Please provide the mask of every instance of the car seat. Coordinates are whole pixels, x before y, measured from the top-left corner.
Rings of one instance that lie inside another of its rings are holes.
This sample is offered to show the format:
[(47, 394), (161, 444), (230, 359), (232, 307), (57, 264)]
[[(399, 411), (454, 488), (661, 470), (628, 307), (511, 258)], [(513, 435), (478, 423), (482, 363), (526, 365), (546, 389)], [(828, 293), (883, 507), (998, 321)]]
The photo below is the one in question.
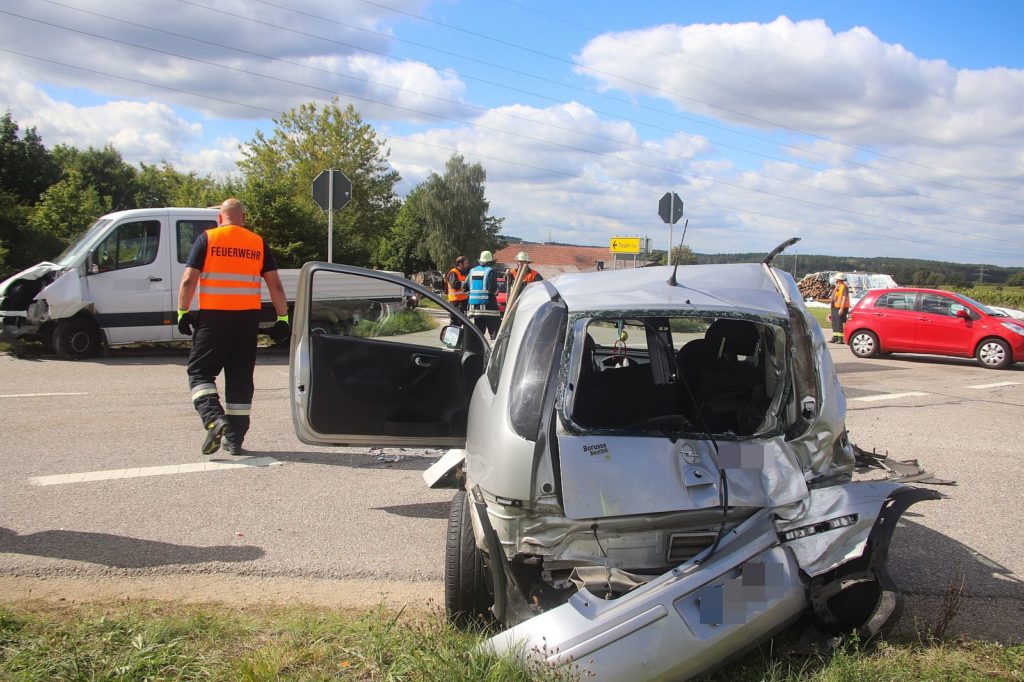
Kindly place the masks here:
[(747, 320), (719, 319), (708, 328), (703, 345), (703, 360), (694, 392), (697, 413), (712, 432), (732, 431), (738, 435), (751, 435), (763, 419), (766, 404), (765, 371), (761, 357), (762, 343), (760, 331), (756, 324)]

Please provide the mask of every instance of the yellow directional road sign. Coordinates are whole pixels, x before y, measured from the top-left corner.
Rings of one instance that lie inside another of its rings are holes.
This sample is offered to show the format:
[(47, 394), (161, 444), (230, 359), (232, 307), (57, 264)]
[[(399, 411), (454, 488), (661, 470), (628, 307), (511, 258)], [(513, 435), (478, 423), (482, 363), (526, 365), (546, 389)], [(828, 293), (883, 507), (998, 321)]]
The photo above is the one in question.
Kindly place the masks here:
[(614, 237), (610, 239), (610, 253), (637, 254), (640, 252), (640, 237)]

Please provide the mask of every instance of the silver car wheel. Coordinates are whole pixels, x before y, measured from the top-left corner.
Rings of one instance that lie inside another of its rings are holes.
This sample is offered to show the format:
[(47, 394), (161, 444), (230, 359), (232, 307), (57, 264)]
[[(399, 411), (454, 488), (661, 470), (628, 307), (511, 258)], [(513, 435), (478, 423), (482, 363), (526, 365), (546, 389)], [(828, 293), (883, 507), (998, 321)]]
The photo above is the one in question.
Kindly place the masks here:
[(983, 365), (990, 368), (1001, 368), (1009, 364), (1009, 350), (1004, 341), (996, 339), (989, 339), (981, 344), (978, 348), (977, 353), (977, 359)]

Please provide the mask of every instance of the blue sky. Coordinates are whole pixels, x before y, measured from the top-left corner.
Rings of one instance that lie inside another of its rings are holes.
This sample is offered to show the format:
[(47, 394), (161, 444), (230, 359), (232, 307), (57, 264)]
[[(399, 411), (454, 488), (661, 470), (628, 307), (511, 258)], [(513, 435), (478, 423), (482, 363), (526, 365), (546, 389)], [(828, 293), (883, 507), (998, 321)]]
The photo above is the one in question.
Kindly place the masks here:
[(861, 256), (901, 256), (1024, 267), (1024, 50), (1018, 35), (1024, 24), (1024, 2), (549, 2), (522, 0), (7, 0), (0, 4), (0, 70), (6, 86), (0, 102), (23, 127), (35, 126), (46, 144), (114, 145), (130, 163), (170, 161), (176, 168), (217, 175), (232, 173), (240, 150), (257, 129), (272, 131), (271, 116), (310, 101), (350, 101), (386, 140), (404, 193), (457, 153), (487, 169), (491, 214), (505, 218), (505, 233), (531, 239), (605, 246), (613, 236), (648, 236), (665, 249), (669, 231), (656, 215), (658, 197), (675, 190), (686, 202), (687, 242), (697, 252), (767, 251), (788, 237), (801, 236), (795, 252)]

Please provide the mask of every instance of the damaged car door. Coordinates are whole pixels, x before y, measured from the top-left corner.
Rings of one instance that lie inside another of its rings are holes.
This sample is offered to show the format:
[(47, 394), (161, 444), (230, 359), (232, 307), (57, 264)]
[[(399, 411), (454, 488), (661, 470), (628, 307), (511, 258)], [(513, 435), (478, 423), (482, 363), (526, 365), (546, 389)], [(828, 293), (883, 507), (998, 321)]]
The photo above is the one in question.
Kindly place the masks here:
[[(451, 314), (460, 315), (427, 290), (403, 278), (388, 273), (326, 263), (307, 263), (301, 270), (294, 316), (291, 349), (291, 398), (293, 422), (300, 441), (311, 444), (360, 445), (415, 447), (462, 447), (465, 442), (469, 400), (474, 385), (481, 373), (488, 346), (478, 331), (465, 319), (462, 327), (442, 327), (425, 314), (408, 310), (392, 295), (395, 290), (413, 289)], [(432, 326), (426, 330), (409, 324), (424, 319)]]

